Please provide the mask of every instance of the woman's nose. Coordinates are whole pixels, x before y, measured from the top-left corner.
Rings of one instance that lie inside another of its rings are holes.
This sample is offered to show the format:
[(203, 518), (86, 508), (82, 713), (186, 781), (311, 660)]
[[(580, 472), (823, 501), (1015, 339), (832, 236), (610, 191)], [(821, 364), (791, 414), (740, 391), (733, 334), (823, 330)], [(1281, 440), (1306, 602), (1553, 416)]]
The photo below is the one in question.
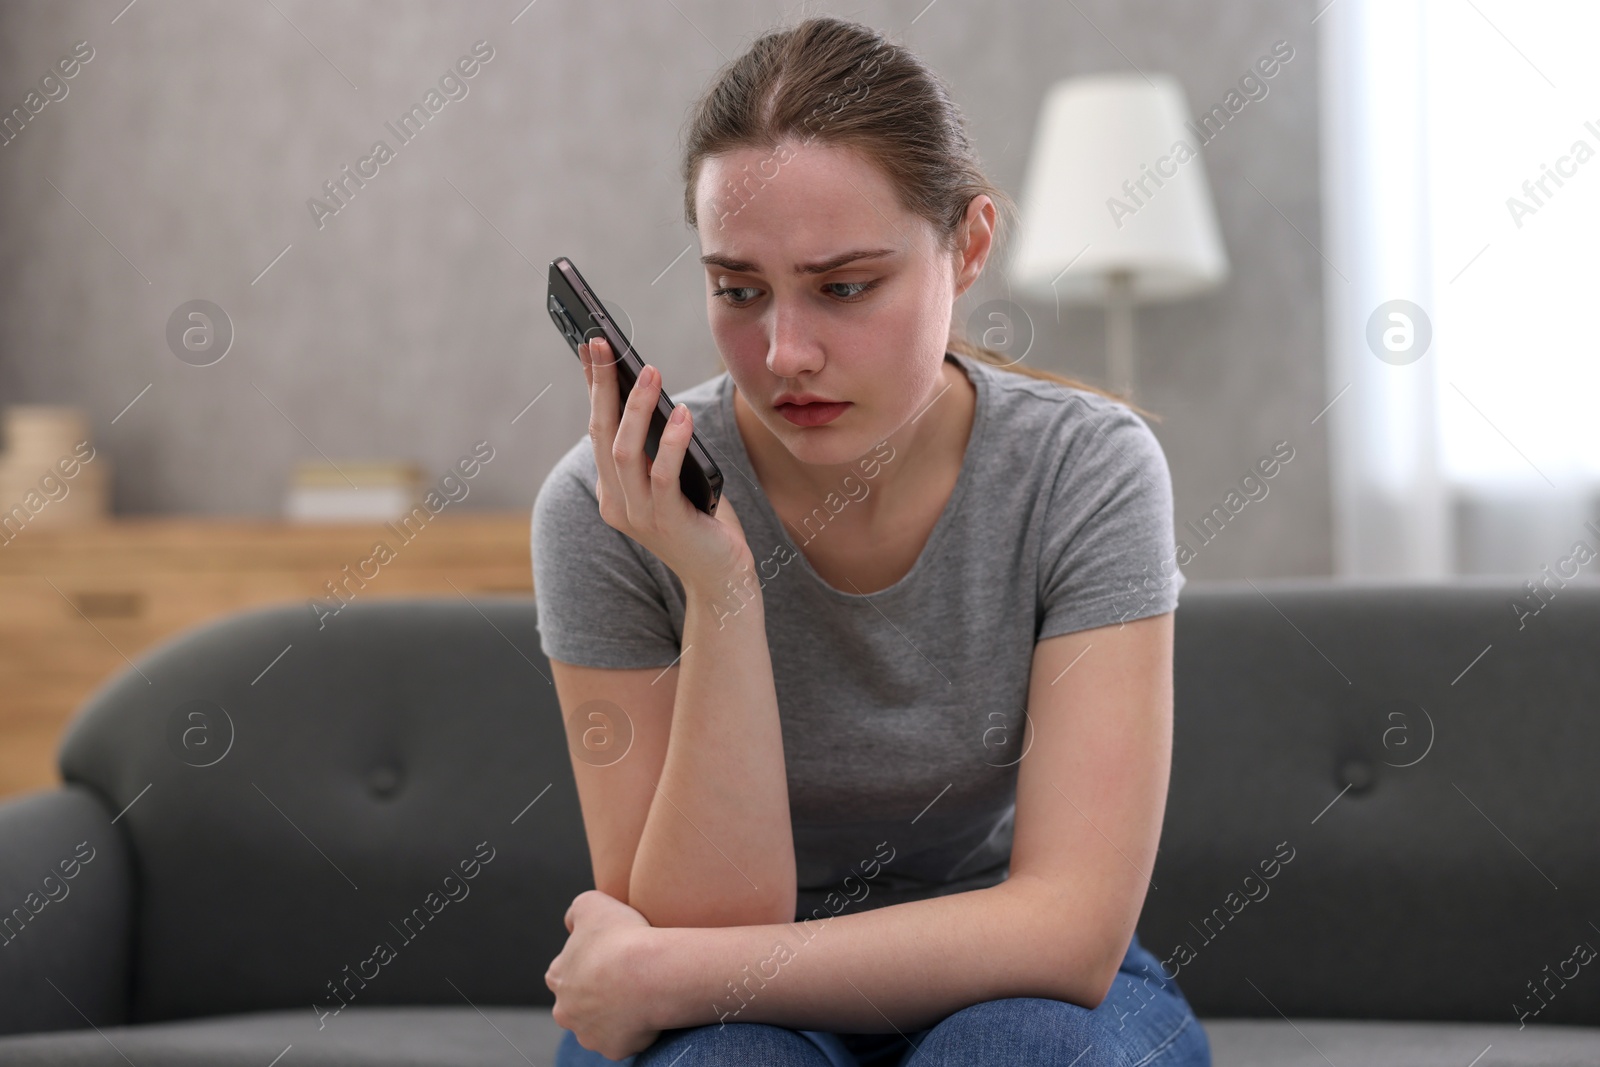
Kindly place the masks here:
[(766, 363), (770, 372), (779, 377), (791, 379), (820, 369), (823, 361), (802, 314), (780, 308), (775, 313)]

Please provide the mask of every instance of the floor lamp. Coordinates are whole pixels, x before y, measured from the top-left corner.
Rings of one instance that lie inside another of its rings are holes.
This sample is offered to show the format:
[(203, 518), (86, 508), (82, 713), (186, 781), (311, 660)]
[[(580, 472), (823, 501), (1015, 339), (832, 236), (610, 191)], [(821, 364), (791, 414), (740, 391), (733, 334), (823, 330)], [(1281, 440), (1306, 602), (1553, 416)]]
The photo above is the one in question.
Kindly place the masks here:
[(1221, 285), (1230, 273), (1201, 156), (1202, 146), (1221, 129), (1213, 112), (1189, 123), (1183, 89), (1168, 75), (1104, 74), (1059, 81), (1045, 97), (1023, 188), (1020, 231), (1010, 271), (1012, 285), (1026, 295), (1073, 303), (1101, 304), (1106, 307), (1107, 375), (1111, 390), (1131, 400), (1136, 379), (1134, 304), (1182, 299)]

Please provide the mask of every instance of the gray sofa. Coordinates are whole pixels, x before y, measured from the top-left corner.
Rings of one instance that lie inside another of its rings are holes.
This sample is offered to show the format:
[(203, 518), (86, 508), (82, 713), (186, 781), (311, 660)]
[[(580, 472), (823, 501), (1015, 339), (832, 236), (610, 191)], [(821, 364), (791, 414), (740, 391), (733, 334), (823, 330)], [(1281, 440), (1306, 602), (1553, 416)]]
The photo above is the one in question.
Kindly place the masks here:
[[(182, 633), (106, 682), (73, 719), (59, 753), (65, 786), (0, 803), (0, 1064), (549, 1064), (558, 1038), (542, 973), (563, 943), (565, 906), (591, 882), (581, 816), (531, 596), (358, 602), (322, 629), (301, 604), (244, 612)], [(1600, 1065), (1600, 966), (1587, 966), (1583, 945), (1600, 945), (1600, 654), (1600, 588), (1570, 585), (1519, 626), (1511, 581), (1397, 588), (1308, 581), (1189, 584), (1178, 609), (1174, 765), (1161, 849), (1138, 935), (1174, 968), (1223, 1065)]]

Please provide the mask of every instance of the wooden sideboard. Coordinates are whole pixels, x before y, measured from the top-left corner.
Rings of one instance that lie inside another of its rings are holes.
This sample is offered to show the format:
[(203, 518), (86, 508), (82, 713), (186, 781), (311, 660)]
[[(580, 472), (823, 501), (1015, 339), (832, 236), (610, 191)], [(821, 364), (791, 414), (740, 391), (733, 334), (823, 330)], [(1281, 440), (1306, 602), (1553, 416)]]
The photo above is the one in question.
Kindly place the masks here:
[[(382, 523), (299, 524), (253, 519), (122, 517), (70, 526), (25, 528), (0, 545), (0, 797), (58, 784), (57, 751), (65, 726), (84, 700), (111, 675), (173, 634), (208, 619), (271, 603), (298, 602), (309, 612), (313, 597), (338, 605), (324, 585), (364, 571), (372, 575), (350, 600), (416, 595), (531, 594), (530, 512), (440, 513), (404, 541)], [(381, 539), (394, 553), (386, 562), (357, 569)]]

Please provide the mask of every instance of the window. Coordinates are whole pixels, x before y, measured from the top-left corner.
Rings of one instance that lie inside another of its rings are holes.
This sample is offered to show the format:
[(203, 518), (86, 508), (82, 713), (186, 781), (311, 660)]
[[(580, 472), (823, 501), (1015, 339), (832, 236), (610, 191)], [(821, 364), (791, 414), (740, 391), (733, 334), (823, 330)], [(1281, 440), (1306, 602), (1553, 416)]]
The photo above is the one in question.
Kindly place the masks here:
[[(1323, 235), (1329, 451), (1334, 496), (1336, 574), (1350, 577), (1439, 578), (1468, 573), (1531, 575), (1582, 539), (1597, 545), (1600, 522), (1600, 436), (1592, 413), (1600, 406), (1600, 364), (1590, 310), (1600, 286), (1600, 77), (1586, 51), (1600, 36), (1600, 6), (1572, 0), (1323, 0), (1315, 21), (1322, 58)], [(1413, 360), (1386, 357), (1368, 338), (1396, 300), (1422, 309), (1417, 321), (1391, 320), (1432, 334), (1429, 349)]]
[(1591, 51), (1600, 37), (1600, 5), (1572, 0), (1520, 3), (1505, 0), (1433, 1), (1425, 9), (1424, 106), (1425, 187), (1431, 211), (1432, 292), (1440, 370), (1436, 383), (1440, 455), (1445, 478), (1454, 486), (1587, 493), (1600, 481), (1600, 354), (1594, 310), (1600, 290), (1600, 80)]

